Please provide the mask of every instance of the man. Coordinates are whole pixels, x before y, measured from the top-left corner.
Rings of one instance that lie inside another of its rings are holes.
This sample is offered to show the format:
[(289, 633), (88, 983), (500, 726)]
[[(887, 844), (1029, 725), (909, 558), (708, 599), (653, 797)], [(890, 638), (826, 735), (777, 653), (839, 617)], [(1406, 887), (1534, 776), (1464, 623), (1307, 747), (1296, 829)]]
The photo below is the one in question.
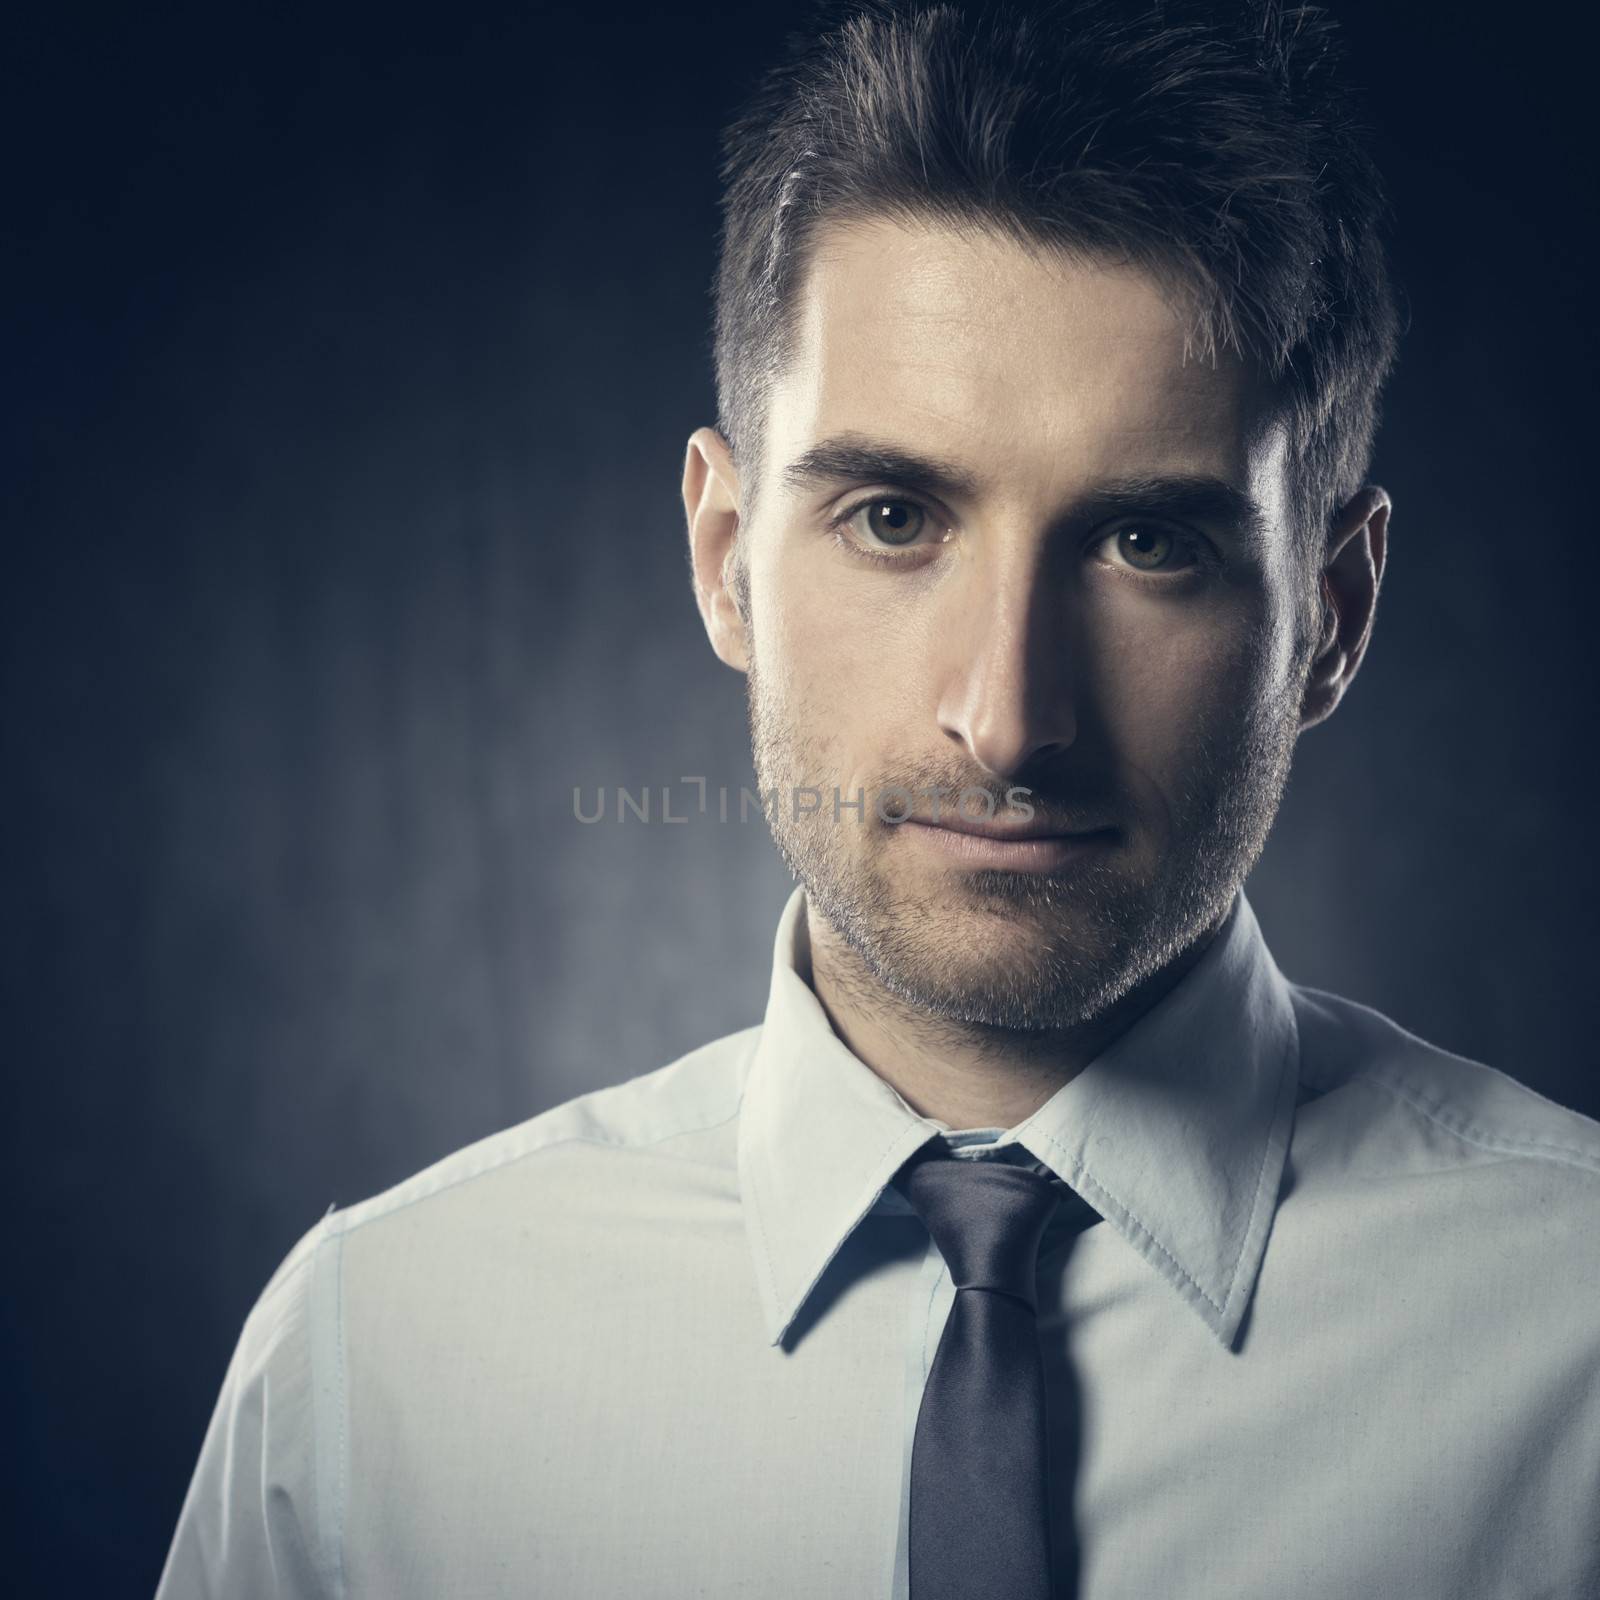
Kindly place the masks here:
[(576, 1099), (316, 1224), (263, 1291), (231, 1364), (161, 1584), (165, 1600), (198, 1595), (1140, 1597), (1600, 1595), (1600, 1128), (1484, 1066), (1445, 1053), (1363, 1006), (1285, 980), (1241, 890), (1277, 811), (1298, 735), (1333, 712), (1365, 654), (1389, 538), (1390, 498), (1364, 476), (1395, 333), (1373, 177), (1330, 69), (1332, 31), (1320, 14), (1225, 4), (1059, 7), (1027, 17), (877, 3), (800, 41), (730, 131), (716, 327), (720, 425), (690, 437), (683, 482), (696, 594), (716, 654), (748, 677), (755, 758), (777, 843), (800, 883), (780, 923), (765, 1021), (641, 1078)]

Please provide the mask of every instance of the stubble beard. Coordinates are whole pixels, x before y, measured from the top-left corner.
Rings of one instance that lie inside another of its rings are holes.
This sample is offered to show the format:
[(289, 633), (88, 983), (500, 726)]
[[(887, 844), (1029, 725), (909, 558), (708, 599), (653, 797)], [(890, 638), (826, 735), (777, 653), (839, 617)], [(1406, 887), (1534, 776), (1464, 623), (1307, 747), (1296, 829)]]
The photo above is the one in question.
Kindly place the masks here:
[[(1089, 1024), (1183, 953), (1220, 922), (1263, 848), (1286, 787), (1298, 732), (1298, 695), (1259, 695), (1243, 715), (1192, 744), (1185, 783), (1172, 799), (1170, 844), (1147, 878), (1136, 875), (1124, 850), (1056, 873), (954, 870), (944, 890), (924, 889), (925, 875), (893, 871), (897, 851), (916, 847), (874, 816), (870, 791), (864, 817), (850, 810), (835, 818), (829, 756), (802, 712), (768, 687), (752, 652), (746, 684), (754, 764), (776, 846), (810, 901), (863, 969), (860, 975), (927, 1020), (1014, 1035), (1043, 1035)], [(1040, 800), (1067, 810), (1086, 798), (1062, 787), (1052, 792), (1041, 777), (1032, 786)], [(914, 789), (939, 779), (932, 771), (884, 775), (884, 785)], [(791, 797), (807, 787), (822, 793), (821, 809), (797, 818)], [(1001, 799), (1007, 786), (986, 785)]]

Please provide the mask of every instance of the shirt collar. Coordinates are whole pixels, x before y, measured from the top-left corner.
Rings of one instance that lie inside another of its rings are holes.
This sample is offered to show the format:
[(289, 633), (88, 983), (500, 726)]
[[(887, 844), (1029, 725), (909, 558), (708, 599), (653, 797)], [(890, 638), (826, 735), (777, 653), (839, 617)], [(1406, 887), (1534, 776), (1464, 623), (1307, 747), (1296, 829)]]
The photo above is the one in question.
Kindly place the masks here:
[[(1290, 994), (1241, 888), (1218, 935), (1178, 984), (1009, 1136), (1079, 1192), (1227, 1346), (1233, 1344), (1265, 1250), (1289, 1142), (1298, 1077), (1297, 1036)], [(947, 1125), (919, 1115), (839, 1039), (805, 977), (805, 894), (797, 887), (779, 921), (767, 1010), (756, 1046), (743, 1066), (738, 1155), (742, 1207), (769, 1339), (780, 1343), (827, 1265), (908, 1157)]]

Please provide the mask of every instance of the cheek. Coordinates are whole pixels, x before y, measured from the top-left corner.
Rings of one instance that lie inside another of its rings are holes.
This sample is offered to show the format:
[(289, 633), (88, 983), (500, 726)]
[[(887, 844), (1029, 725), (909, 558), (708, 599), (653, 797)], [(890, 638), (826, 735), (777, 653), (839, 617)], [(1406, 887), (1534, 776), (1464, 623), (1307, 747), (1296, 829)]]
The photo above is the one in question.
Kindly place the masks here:
[(1258, 718), (1261, 706), (1277, 696), (1287, 656), (1270, 608), (1258, 597), (1228, 596), (1216, 602), (1187, 608), (1137, 600), (1104, 613), (1085, 664), (1083, 692), (1093, 700), (1115, 746), (1149, 773), (1186, 766), (1191, 752)]
[(756, 644), (764, 673), (782, 675), (791, 694), (804, 702), (814, 717), (838, 728), (902, 715), (913, 686), (926, 678), (926, 618), (916, 605), (890, 603), (903, 593), (888, 582), (873, 582), (818, 550), (807, 560), (804, 553), (772, 559), (764, 575), (764, 593), (756, 601)]

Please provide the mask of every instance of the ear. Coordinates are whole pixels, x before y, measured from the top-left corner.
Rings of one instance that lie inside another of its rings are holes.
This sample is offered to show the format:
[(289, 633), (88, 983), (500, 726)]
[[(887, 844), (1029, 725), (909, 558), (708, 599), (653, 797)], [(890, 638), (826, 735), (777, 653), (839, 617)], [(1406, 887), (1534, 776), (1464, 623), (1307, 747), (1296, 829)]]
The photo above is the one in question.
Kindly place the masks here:
[(1337, 515), (1329, 533), (1319, 583), (1323, 606), (1323, 627), (1305, 684), (1300, 721), (1301, 731), (1325, 719), (1335, 709), (1360, 665), (1371, 633), (1379, 587), (1386, 559), (1387, 533), (1392, 505), (1386, 490), (1370, 484), (1357, 493)]
[(748, 669), (747, 625), (735, 597), (734, 567), (742, 557), (735, 549), (740, 526), (738, 477), (727, 442), (713, 428), (701, 427), (691, 434), (687, 446), (682, 489), (688, 529), (689, 549), (696, 602), (712, 646), (720, 660), (742, 672)]

